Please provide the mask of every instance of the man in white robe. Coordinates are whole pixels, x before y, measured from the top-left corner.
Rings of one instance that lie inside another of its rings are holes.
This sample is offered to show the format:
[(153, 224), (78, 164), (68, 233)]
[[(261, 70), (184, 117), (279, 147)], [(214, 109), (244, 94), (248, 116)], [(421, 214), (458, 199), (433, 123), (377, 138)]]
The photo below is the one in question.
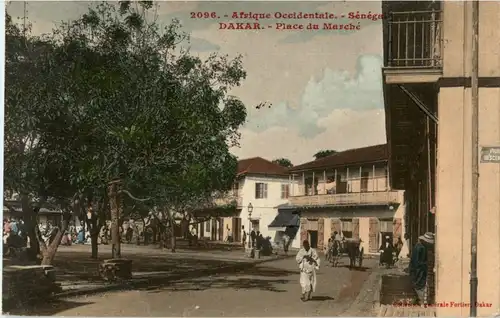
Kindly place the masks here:
[(299, 266), (300, 272), (300, 283), (302, 291), (302, 295), (301, 300), (306, 301), (310, 299), (312, 292), (315, 292), (317, 279), (316, 278), (316, 271), (319, 270), (320, 260), (316, 251), (310, 247), (309, 243), (306, 239), (303, 243), (303, 248), (300, 249), (296, 257), (296, 260)]

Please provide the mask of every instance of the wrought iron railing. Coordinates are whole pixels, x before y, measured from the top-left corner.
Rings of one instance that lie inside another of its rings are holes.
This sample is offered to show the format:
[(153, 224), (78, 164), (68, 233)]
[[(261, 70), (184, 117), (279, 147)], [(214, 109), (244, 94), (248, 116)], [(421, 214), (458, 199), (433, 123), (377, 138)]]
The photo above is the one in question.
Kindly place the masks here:
[(387, 21), (388, 33), (388, 63), (387, 67), (398, 68), (422, 68), (433, 69), (442, 67), (442, 11), (434, 10), (429, 11), (421, 11), (391, 12)]

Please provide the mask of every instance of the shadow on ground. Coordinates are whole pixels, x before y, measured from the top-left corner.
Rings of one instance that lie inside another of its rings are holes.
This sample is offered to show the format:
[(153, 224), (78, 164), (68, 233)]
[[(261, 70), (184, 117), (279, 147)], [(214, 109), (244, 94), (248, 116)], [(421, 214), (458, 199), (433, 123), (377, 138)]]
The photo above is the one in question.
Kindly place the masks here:
[(36, 303), (25, 305), (22, 307), (9, 310), (9, 312), (3, 312), (4, 315), (29, 316), (51, 316), (63, 311), (79, 307), (89, 305), (94, 303), (92, 302), (78, 302), (59, 300), (54, 300), (50, 301), (46, 301), (41, 307), (40, 303)]
[[(137, 290), (146, 290), (150, 292), (173, 291), (200, 291), (210, 289), (256, 289), (264, 291), (281, 292), (286, 291), (278, 287), (284, 285), (290, 282), (291, 278), (287, 278), (292, 275), (299, 275), (298, 271), (290, 271), (268, 267), (257, 266), (249, 263), (246, 267), (242, 266), (238, 266), (235, 268), (228, 268), (206, 275), (200, 275), (200, 273), (194, 273), (179, 280), (162, 281), (152, 280), (144, 287), (138, 287)], [(224, 277), (219, 277), (219, 275), (224, 275)]]
[(334, 300), (334, 298), (329, 296), (312, 296), (312, 298), (308, 301), (321, 301)]

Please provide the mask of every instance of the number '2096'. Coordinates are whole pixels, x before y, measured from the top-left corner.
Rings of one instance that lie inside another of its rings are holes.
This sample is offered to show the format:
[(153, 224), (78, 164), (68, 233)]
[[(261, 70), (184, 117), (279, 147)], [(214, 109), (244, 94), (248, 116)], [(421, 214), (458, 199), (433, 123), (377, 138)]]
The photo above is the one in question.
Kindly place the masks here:
[(217, 13), (215, 12), (191, 12), (190, 15), (192, 19), (196, 19), (211, 18), (218, 18)]

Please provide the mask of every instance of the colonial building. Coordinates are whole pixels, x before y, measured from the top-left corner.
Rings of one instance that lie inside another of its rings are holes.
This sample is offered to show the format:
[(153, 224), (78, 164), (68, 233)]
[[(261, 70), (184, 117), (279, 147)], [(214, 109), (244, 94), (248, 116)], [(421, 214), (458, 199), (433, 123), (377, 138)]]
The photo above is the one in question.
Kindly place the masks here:
[(388, 235), (395, 241), (398, 237), (403, 238), (405, 231), (405, 208), (403, 191), (393, 191), (389, 186), (388, 163), (388, 146), (384, 144), (339, 152), (329, 156), (291, 168), (291, 183), (298, 182), (297, 191), (291, 193), (289, 205), (280, 207), (280, 211), (287, 210), (300, 214), (300, 240), (309, 240), (312, 246), (320, 250), (324, 249), (331, 235), (336, 231), (347, 238), (360, 238), (363, 242), (365, 253), (377, 253), (384, 237)]
[[(288, 170), (285, 168), (260, 157), (241, 160), (238, 163), (237, 178), (228, 196), (216, 202), (219, 207), (231, 201), (236, 203), (233, 214), (222, 218), (215, 218), (202, 224), (199, 232), (202, 236), (217, 240), (222, 240), (226, 239), (230, 230), (235, 242), (242, 242), (242, 232), (243, 226), (246, 232), (253, 229), (260, 232), (265, 237), (270, 237), (274, 241), (280, 241), (280, 234), (274, 227), (268, 227), (277, 216), (277, 206), (287, 203), (292, 185), (289, 178)], [(298, 227), (298, 223), (294, 226)]]
[[(476, 301), (482, 304), (477, 310), (477, 316), (488, 316), (500, 313), (500, 216), (500, 180), (498, 163), (479, 163), (478, 237), (477, 248), (473, 246), (471, 236), (474, 187), (472, 182), (474, 149), (489, 146), (500, 146), (500, 3), (491, 1), (383, 1), (384, 69), (384, 92), (387, 132), (390, 156), (390, 179), (393, 189), (405, 189), (409, 203), (410, 231), (413, 244), (417, 237), (427, 231), (436, 232), (436, 266), (434, 272), (430, 270), (429, 284), (433, 286), (435, 273), (436, 289), (435, 301), (440, 304), (453, 303), (466, 305), (437, 306), (437, 316), (470, 316), (471, 251), (477, 250), (478, 295)], [(474, 144), (473, 109), (476, 101), (478, 106), (479, 145)], [(474, 65), (478, 65), (477, 96), (472, 92)], [(478, 37), (473, 36), (474, 17), (479, 25)], [(474, 58), (473, 47), (478, 48), (478, 59)], [(475, 4), (479, 7), (477, 16), (473, 15)], [(472, 45), (476, 39), (479, 45)], [(431, 288), (429, 296), (435, 291)]]

